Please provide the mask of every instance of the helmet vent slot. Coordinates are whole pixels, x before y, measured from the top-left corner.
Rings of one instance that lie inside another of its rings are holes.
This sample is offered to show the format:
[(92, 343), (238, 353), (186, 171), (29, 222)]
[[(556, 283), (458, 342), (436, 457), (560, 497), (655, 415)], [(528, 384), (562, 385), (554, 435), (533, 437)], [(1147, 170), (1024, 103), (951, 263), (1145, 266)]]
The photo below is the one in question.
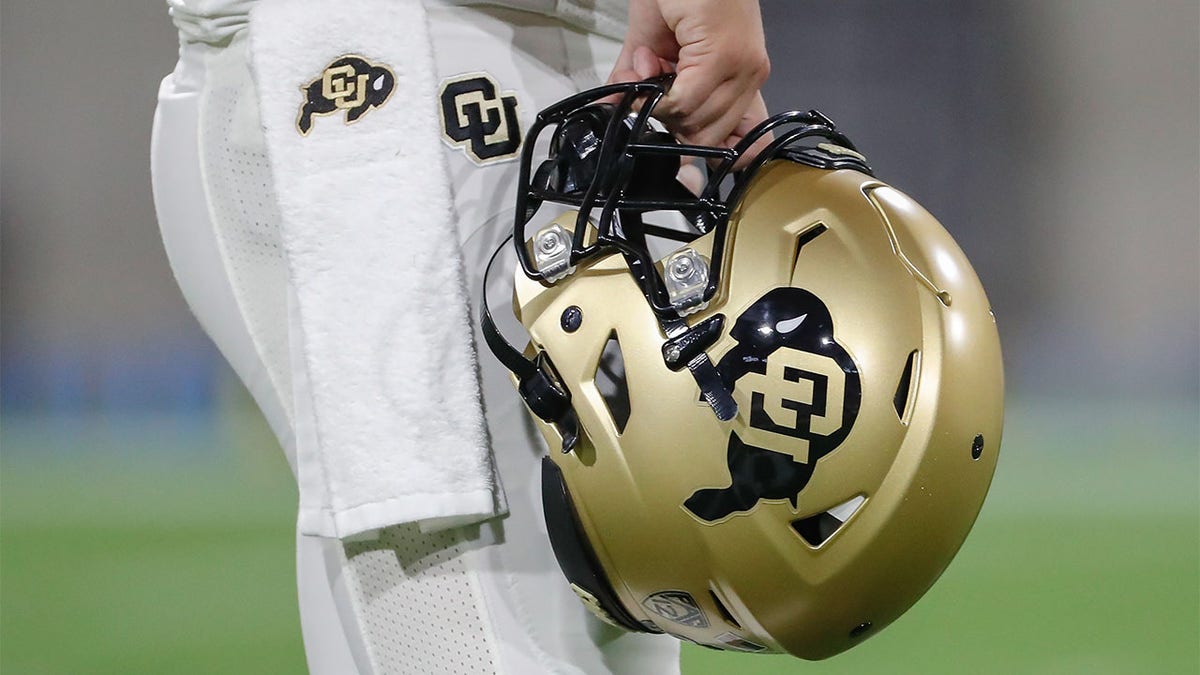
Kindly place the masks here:
[(913, 387), (915, 370), (919, 367), (919, 350), (913, 350), (909, 355), (894, 396), (894, 406), (897, 416), (903, 424), (908, 425), (910, 418), (909, 409), (914, 392)]
[(618, 434), (623, 432), (630, 417), (631, 407), (623, 357), (619, 342), (614, 331), (610, 335), (599, 360), (594, 378), (596, 386), (608, 410)]
[(825, 224), (818, 222), (799, 233), (796, 237), (796, 245), (794, 251), (792, 263), (793, 270), (798, 263), (799, 257), (802, 249), (806, 245), (828, 230), (828, 228)]
[(719, 597), (714, 591), (710, 590), (709, 594), (718, 612), (727, 623), (737, 629), (742, 630), (742, 625), (736, 619)]
[(791, 523), (792, 527), (808, 545), (814, 548), (818, 548), (841, 529), (845, 523), (865, 502), (865, 496), (859, 495), (828, 510), (808, 517), (796, 520)]

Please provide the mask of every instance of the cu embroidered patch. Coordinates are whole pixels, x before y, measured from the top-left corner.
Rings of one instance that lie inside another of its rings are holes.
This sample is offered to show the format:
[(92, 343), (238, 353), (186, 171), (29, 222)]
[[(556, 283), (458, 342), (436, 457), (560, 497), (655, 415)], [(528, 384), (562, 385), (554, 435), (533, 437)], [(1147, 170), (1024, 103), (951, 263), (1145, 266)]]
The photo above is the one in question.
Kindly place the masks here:
[(516, 157), (521, 140), (518, 113), (518, 101), (514, 91), (501, 92), (496, 82), (487, 73), (471, 73), (444, 80), (441, 85), (440, 94), (443, 140), (453, 147), (461, 148), (472, 161), (481, 165)]

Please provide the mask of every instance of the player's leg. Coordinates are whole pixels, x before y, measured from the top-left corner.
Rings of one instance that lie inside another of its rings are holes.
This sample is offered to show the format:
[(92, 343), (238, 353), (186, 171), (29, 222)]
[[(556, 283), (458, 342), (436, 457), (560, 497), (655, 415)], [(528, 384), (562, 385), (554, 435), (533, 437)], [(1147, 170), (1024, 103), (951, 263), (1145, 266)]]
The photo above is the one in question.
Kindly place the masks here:
[[(296, 455), (292, 419), (285, 264), (279, 234), (279, 218), (245, 54), (245, 34), (240, 31), (230, 36), (213, 36), (209, 45), (203, 33), (183, 42), (176, 70), (162, 81), (154, 124), (151, 160), (155, 202), (162, 237), (175, 277), (192, 311), (253, 396), (276, 435), (294, 472)], [(357, 632), (346, 625), (353, 616), (345, 592), (329, 562), (341, 548), (341, 542), (297, 535), (301, 622), (310, 670), (319, 673), (353, 672), (364, 651), (351, 639)]]
[[(620, 635), (587, 615), (559, 576), (542, 531), (536, 478), (538, 443), (502, 372), (487, 364), (483, 374), (497, 458), (514, 514), (500, 523), (434, 535), (423, 534), (412, 524), (385, 529), (377, 541), (345, 544), (312, 536), (297, 539), (301, 613), (310, 667), (313, 672), (554, 672), (669, 672), (677, 667), (675, 642)], [(236, 37), (225, 49), (192, 48), (202, 54), (203, 78), (167, 78), (156, 127), (155, 180), (164, 240), (181, 286), (201, 321), (254, 394), (294, 465), (290, 370), (287, 363), (288, 321), (277, 312), (286, 305), (286, 270), (279, 245), (278, 219), (244, 54)], [(525, 125), (537, 108), (581, 87), (569, 76), (595, 78), (594, 50), (616, 50), (543, 17), (449, 10), (433, 19), (440, 53), (475, 53), (475, 63), (441, 59), (442, 75), (495, 64), (512, 52), (511, 75), (530, 93)], [(460, 165), (454, 182), (471, 268), (478, 267), (499, 230), (493, 214), (507, 212), (511, 197), (512, 167), (488, 174)], [(553, 85), (540, 89), (541, 75), (559, 73)], [(454, 24), (465, 27), (461, 32), (438, 30)]]

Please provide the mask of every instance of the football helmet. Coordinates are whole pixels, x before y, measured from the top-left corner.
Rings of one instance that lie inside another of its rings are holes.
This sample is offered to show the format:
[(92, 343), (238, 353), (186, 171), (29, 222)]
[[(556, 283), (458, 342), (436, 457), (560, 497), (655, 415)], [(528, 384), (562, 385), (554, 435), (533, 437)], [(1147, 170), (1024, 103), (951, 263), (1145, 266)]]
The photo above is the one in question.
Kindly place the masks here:
[[(571, 587), (598, 617), (629, 630), (659, 632), (718, 649), (787, 653), (813, 660), (837, 654), (877, 632), (907, 610), (937, 579), (962, 544), (981, 507), (997, 461), (1002, 426), (1003, 380), (998, 332), (983, 290), (968, 261), (942, 226), (909, 197), (873, 177), (866, 160), (830, 120), (816, 111), (784, 113), (767, 119), (732, 149), (679, 144), (651, 118), (670, 80), (608, 85), (565, 100), (539, 113), (523, 148), (512, 241), (518, 262), (512, 307), (531, 339), (518, 350), (497, 329), (485, 304), (482, 320), (486, 342), (507, 369), (553, 451), (543, 461), (543, 502), (551, 544)], [(675, 180), (681, 164), (691, 161), (708, 169), (707, 183), (697, 194)], [(544, 214), (546, 204), (560, 205), (557, 217)], [(766, 147), (751, 158), (748, 150), (761, 140)]]

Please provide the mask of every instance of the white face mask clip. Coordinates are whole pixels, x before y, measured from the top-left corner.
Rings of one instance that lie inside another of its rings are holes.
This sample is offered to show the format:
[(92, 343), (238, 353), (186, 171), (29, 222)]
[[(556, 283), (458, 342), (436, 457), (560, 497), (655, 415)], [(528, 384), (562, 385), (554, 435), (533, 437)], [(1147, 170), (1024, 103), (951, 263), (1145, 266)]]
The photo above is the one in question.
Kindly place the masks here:
[(681, 317), (703, 310), (709, 304), (704, 301), (704, 295), (709, 279), (709, 264), (705, 258), (689, 247), (672, 254), (664, 262), (664, 279), (671, 305)]
[(570, 265), (570, 257), (572, 246), (572, 233), (558, 224), (551, 224), (537, 232), (533, 240), (534, 261), (538, 272), (542, 274), (548, 282), (553, 283), (567, 276), (575, 271), (574, 267)]

